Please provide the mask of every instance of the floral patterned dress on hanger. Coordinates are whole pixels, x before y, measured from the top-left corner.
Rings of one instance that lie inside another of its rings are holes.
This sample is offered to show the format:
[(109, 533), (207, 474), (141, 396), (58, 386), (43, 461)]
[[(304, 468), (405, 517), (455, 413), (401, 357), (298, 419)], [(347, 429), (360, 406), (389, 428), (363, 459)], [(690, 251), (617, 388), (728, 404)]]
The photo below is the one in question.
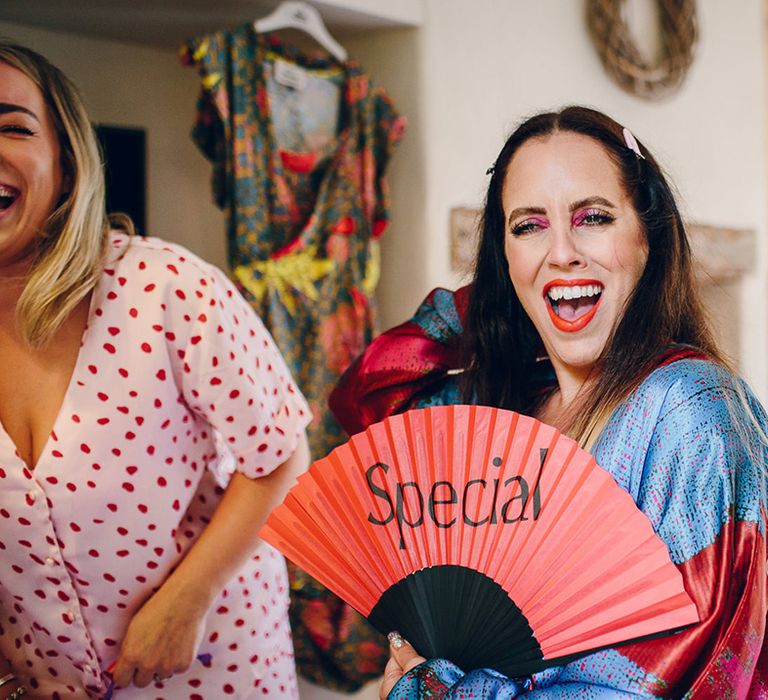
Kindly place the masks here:
[[(344, 370), (373, 338), (374, 309), (373, 295), (379, 276), (378, 239), (387, 227), (389, 200), (384, 173), (393, 150), (406, 127), (388, 95), (354, 63), (309, 56), (272, 38), (257, 34), (250, 23), (234, 29), (192, 39), (182, 49), (182, 60), (198, 69), (202, 86), (193, 138), (213, 166), (213, 189), (216, 203), (227, 212), (228, 257), (234, 280), (269, 329), (312, 410), (314, 420), (308, 431), (312, 455), (320, 458), (347, 437), (327, 407), (327, 396)], [(350, 691), (381, 671), (387, 649), (349, 608), (298, 570), (292, 570), (292, 616), (299, 669), (314, 681)]]
[(378, 278), (378, 240), (387, 225), (389, 203), (384, 171), (404, 128), (404, 119), (397, 114), (390, 98), (352, 61), (342, 65), (326, 58), (311, 58), (289, 46), (257, 34), (250, 23), (230, 32), (220, 32), (189, 41), (182, 57), (197, 66), (203, 83), (193, 138), (213, 165), (213, 186), (216, 203), (228, 212), (228, 254), (233, 276), (274, 337), (317, 418), (309, 435), (314, 457), (323, 456), (346, 437), (326, 407), (327, 396), (344, 369), (372, 338), (373, 294)]

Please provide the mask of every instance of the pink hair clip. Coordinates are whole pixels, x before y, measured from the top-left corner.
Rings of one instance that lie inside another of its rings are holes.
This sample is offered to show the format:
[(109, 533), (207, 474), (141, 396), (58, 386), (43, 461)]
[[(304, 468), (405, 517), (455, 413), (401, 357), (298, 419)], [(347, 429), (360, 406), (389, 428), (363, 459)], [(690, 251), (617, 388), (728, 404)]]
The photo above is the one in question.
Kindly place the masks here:
[(632, 133), (628, 128), (624, 127), (623, 130), (623, 135), (625, 143), (629, 149), (630, 149), (635, 153), (638, 158), (646, 159), (641, 152), (639, 145), (636, 139)]

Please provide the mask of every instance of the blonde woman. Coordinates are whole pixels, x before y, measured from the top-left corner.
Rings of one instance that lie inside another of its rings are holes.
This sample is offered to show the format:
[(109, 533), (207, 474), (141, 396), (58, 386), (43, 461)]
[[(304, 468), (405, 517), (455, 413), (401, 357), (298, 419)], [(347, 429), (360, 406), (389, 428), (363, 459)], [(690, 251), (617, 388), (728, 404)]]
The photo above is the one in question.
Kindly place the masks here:
[(0, 42), (0, 660), (0, 697), (73, 698), (95, 697), (146, 698), (297, 697), (287, 614), (287, 581), (283, 558), (254, 536), (260, 524), (308, 462), (304, 430), (310, 415), (267, 331), (221, 272), (176, 245), (112, 229), (104, 211), (104, 184), (97, 145), (78, 93), (67, 78), (39, 54), (23, 47)]

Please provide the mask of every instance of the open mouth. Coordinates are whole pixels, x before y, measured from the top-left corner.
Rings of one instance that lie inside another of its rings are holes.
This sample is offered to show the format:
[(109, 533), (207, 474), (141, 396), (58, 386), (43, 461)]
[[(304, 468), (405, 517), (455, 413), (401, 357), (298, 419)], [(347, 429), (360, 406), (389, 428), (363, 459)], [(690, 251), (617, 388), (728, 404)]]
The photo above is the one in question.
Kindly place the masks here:
[(555, 281), (545, 288), (545, 297), (550, 317), (555, 327), (562, 331), (569, 332), (575, 332), (581, 330), (587, 326), (595, 315), (600, 304), (604, 287), (598, 282), (592, 280), (588, 281), (566, 284)]
[(0, 212), (7, 210), (16, 200), (20, 193), (17, 189), (7, 185), (0, 184)]
[(600, 299), (603, 289), (601, 285), (593, 284), (586, 285), (564, 286), (553, 286), (548, 289), (546, 295), (550, 305), (556, 315), (566, 321), (576, 321), (594, 308)]

